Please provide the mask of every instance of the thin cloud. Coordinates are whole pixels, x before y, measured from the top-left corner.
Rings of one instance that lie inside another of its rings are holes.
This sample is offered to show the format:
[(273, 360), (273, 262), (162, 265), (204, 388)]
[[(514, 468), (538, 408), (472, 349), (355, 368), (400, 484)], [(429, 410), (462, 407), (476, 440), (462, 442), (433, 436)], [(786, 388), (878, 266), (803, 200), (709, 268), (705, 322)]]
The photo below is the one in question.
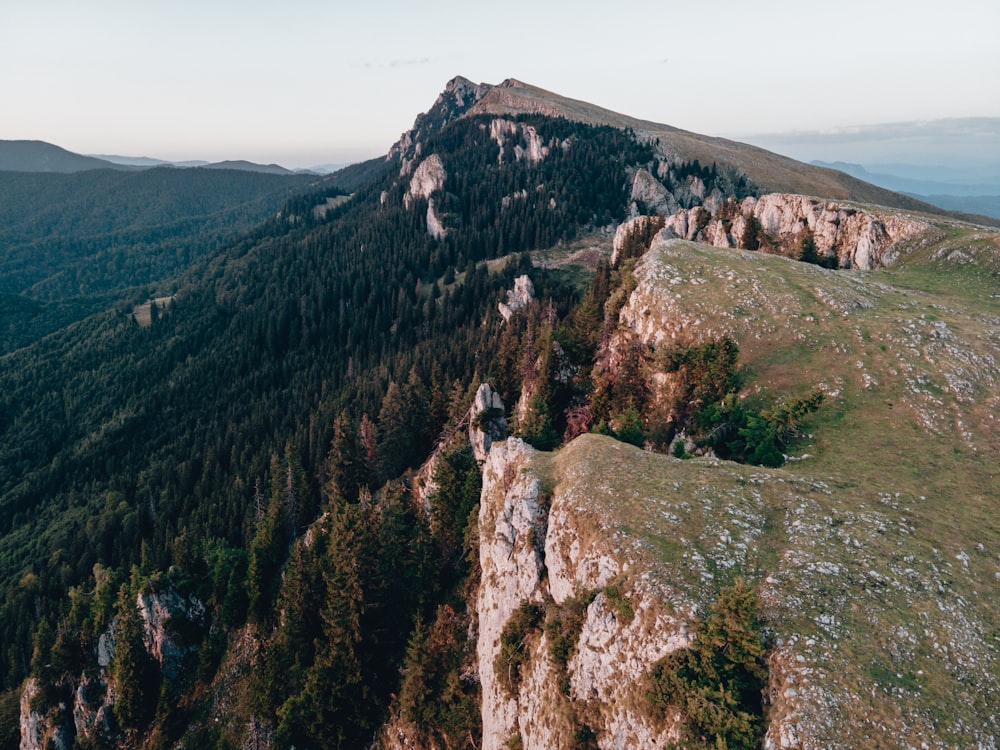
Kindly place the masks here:
[(354, 66), (368, 70), (382, 70), (397, 69), (420, 66), (436, 62), (439, 58), (426, 57), (415, 59), (402, 59), (392, 60), (388, 62), (366, 62)]

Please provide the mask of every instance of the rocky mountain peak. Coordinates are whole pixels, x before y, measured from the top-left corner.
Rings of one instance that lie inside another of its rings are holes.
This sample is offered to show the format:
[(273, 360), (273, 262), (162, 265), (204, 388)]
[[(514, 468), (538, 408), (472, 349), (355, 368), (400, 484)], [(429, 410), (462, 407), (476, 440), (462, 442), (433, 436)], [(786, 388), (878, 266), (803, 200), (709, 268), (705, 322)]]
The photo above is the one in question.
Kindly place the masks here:
[(447, 83), (443, 92), (439, 96), (438, 101), (443, 101), (449, 98), (458, 106), (466, 106), (464, 101), (471, 98), (471, 103), (479, 100), (492, 86), (488, 84), (482, 83), (477, 84), (462, 76), (456, 76)]
[(411, 129), (403, 133), (397, 143), (392, 146), (387, 156), (388, 161), (398, 158), (403, 162), (402, 174), (408, 173), (407, 167), (418, 153), (421, 141), (425, 140), (451, 122), (464, 114), (494, 87), (489, 84), (481, 83), (477, 84), (462, 76), (456, 76), (447, 82), (444, 89), (427, 112), (418, 115)]

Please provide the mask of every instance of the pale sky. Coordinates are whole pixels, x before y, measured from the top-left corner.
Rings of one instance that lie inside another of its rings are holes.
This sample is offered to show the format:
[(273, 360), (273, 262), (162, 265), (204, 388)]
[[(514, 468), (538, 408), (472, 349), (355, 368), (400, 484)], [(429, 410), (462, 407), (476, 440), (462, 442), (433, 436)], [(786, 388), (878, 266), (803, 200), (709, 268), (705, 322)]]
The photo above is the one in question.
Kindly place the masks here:
[(427, 0), (344, 2), (337, 0), (0, 0), (0, 139), (38, 139), (78, 152), (180, 159), (247, 159), (298, 167), (382, 155), (455, 75), (496, 84), (509, 76), (624, 113), (710, 135), (738, 136), (953, 117), (1000, 117), (1000, 3), (995, 0), (841, 0), (827, 4), (794, 0), (638, 0), (629, 3), (502, 0), (487, 4)]

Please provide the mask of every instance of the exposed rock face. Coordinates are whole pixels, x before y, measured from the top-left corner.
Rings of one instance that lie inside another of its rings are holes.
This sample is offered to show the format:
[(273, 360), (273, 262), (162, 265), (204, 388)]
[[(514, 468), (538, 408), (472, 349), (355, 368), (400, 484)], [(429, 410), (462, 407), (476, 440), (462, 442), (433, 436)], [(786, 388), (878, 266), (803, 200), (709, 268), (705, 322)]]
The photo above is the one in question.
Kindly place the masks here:
[[(645, 231), (656, 222), (661, 220), (659, 217), (647, 215), (640, 215), (628, 219), (617, 227), (613, 241), (613, 248), (610, 262), (611, 266), (617, 265), (623, 248), (627, 239), (633, 234)], [(683, 215), (686, 216), (687, 212), (683, 212), (677, 216)]]
[(512, 194), (504, 197), (501, 200), (501, 207), (505, 209), (509, 208), (512, 203), (517, 200), (526, 200), (528, 196), (527, 189), (523, 189)]
[(630, 196), (631, 201), (644, 203), (646, 210), (667, 214), (678, 210), (679, 205), (663, 184), (646, 170), (639, 168), (634, 175)]
[[(537, 130), (532, 126), (504, 119), (496, 119), (490, 123), (490, 137), (495, 140), (501, 149), (498, 159), (502, 164), (504, 146), (508, 140), (515, 140), (514, 150), (515, 160), (519, 162), (523, 159), (533, 164), (540, 162), (550, 153), (551, 147), (556, 144), (547, 145), (543, 144)], [(569, 143), (565, 142), (563, 147), (568, 149)]]
[(140, 594), (137, 599), (137, 608), (144, 627), (144, 644), (147, 652), (159, 663), (164, 676), (170, 679), (176, 679), (183, 665), (184, 656), (197, 649), (197, 645), (187, 645), (180, 643), (174, 634), (183, 629), (184, 621), (190, 626), (200, 627), (203, 623), (205, 612), (204, 605), (194, 597), (183, 598), (174, 588), (170, 587), (163, 591), (152, 591)]
[(535, 299), (534, 285), (526, 274), (515, 278), (514, 289), (507, 291), (507, 301), (498, 303), (498, 308), (505, 321), (509, 321), (510, 317), (517, 311), (525, 307)]
[(447, 234), (447, 230), (437, 213), (433, 197), (428, 202), (428, 207), (426, 216), (427, 228), (429, 234), (435, 239), (440, 240), (444, 238)]
[(401, 162), (400, 173), (401, 178), (409, 173), (420, 155), (420, 142), (429, 135), (462, 115), (494, 87), (488, 84), (476, 84), (461, 76), (458, 76), (449, 81), (428, 112), (418, 115), (412, 128), (401, 135), (400, 139), (390, 150), (387, 156), (387, 160), (399, 158)]
[(494, 442), (506, 437), (508, 428), (505, 416), (504, 405), (500, 396), (488, 383), (482, 383), (477, 390), (470, 414), (469, 438), (476, 460), (481, 464), (485, 461)]
[(428, 203), (426, 215), (427, 229), (429, 234), (436, 239), (441, 240), (446, 236), (447, 231), (437, 213), (433, 194), (443, 189), (447, 175), (440, 157), (436, 154), (432, 154), (421, 162), (414, 173), (404, 197), (404, 206), (408, 210), (416, 199), (426, 199)]
[(440, 157), (436, 154), (432, 154), (421, 162), (413, 174), (407, 191), (404, 197), (404, 205), (408, 210), (415, 198), (429, 199), (433, 193), (442, 189), (447, 175)]
[(77, 737), (101, 738), (106, 741), (111, 739), (114, 723), (111, 713), (111, 705), (107, 695), (108, 685), (101, 679), (84, 676), (76, 687), (73, 698), (73, 720)]
[(686, 627), (667, 612), (661, 595), (653, 586), (637, 585), (627, 592), (634, 605), (634, 617), (628, 622), (601, 592), (587, 608), (574, 655), (567, 666), (569, 694), (562, 692), (563, 676), (549, 655), (548, 635), (542, 632), (527, 641), (527, 655), (519, 688), (512, 694), (508, 687), (508, 675), (496, 673), (502, 631), (513, 613), (525, 602), (552, 607), (579, 593), (597, 590), (630, 567), (630, 557), (606, 538), (580, 530), (577, 497), (553, 495), (550, 508), (533, 467), (535, 451), (513, 437), (494, 447), (483, 468), (484, 483), (479, 518), (482, 581), (477, 600), (479, 631), (477, 647), (483, 699), (483, 750), (501, 750), (511, 737), (519, 736), (525, 748), (568, 747), (582, 722), (598, 735), (600, 747), (654, 748), (675, 737), (675, 727), (654, 727), (641, 708), (641, 679), (657, 659), (690, 641)]
[[(58, 704), (37, 706), (42, 691), (35, 677), (27, 681), (21, 695), (21, 750), (37, 750), (49, 746), (67, 750), (74, 746), (74, 738), (107, 744), (113, 742), (116, 726), (111, 713), (116, 699), (112, 687), (107, 680), (107, 670), (114, 661), (118, 621), (116, 617), (101, 635), (94, 653), (99, 671), (96, 675), (89, 670), (77, 676), (67, 674), (60, 677), (55, 685), (62, 698)], [(190, 643), (184, 643), (184, 633), (204, 628), (205, 606), (194, 597), (184, 597), (168, 584), (160, 590), (148, 590), (136, 597), (136, 608), (143, 625), (144, 650), (159, 664), (162, 675), (173, 681), (181, 676), (185, 657), (196, 650), (201, 637), (190, 637)]]
[(117, 618), (112, 620), (109, 628), (98, 637), (97, 657), (98, 665), (102, 668), (107, 668), (112, 662), (114, 658), (116, 644), (115, 637)]
[[(73, 743), (71, 730), (58, 716), (48, 716), (32, 706), (43, 692), (37, 678), (31, 677), (26, 682), (20, 698), (20, 750), (43, 750), (49, 748), (56, 750), (70, 750)], [(60, 704), (58, 713), (64, 715), (65, 704)]]
[(40, 691), (37, 679), (32, 677), (25, 683), (20, 700), (20, 750), (41, 750), (43, 744), (44, 716), (31, 708)]
[(520, 440), (511, 438), (506, 443), (494, 446), (483, 468), (484, 485), (479, 518), (482, 582), (477, 601), (479, 628), (477, 650), (483, 699), (483, 750), (499, 750), (518, 725), (518, 701), (506, 695), (494, 668), (501, 632), (511, 614), (525, 601), (544, 602), (541, 582), (544, 566), (538, 540), (544, 537), (546, 515), (540, 504), (540, 487), (536, 477), (519, 473), (520, 465), (532, 450)]
[(714, 218), (706, 224), (698, 224), (699, 208), (681, 210), (668, 218), (666, 226), (677, 237), (690, 240), (699, 239), (718, 247), (739, 247), (750, 215), (758, 219), (763, 229), (782, 251), (795, 253), (805, 232), (812, 232), (819, 255), (836, 256), (840, 266), (868, 270), (892, 265), (898, 256), (892, 247), (897, 243), (927, 231), (931, 228), (926, 222), (894, 212), (878, 213), (802, 195), (774, 193), (756, 199), (750, 196), (739, 203), (736, 215), (729, 220)]

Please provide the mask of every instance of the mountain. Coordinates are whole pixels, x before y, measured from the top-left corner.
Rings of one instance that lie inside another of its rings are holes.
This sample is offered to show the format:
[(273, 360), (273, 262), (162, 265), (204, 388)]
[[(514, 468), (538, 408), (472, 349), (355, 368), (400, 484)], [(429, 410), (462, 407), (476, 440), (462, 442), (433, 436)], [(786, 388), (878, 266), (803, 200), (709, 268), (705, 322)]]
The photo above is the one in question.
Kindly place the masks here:
[(147, 157), (135, 157), (115, 155), (94, 154), (89, 156), (105, 161), (124, 166), (145, 167), (151, 167), (164, 166), (172, 164), (171, 162), (164, 160)]
[(661, 151), (667, 156), (737, 169), (741, 171), (764, 191), (796, 193), (845, 200), (855, 200), (906, 209), (925, 210), (926, 205), (830, 170), (796, 161), (754, 146), (721, 138), (705, 136), (623, 115), (586, 103), (566, 98), (513, 79), (509, 79), (496, 86), (484, 89), (481, 97), (471, 109), (469, 113), (510, 114), (530, 112), (563, 117), (582, 122), (631, 129), (642, 136), (659, 139)]
[(229, 160), (225, 161), (207, 164), (204, 168), (211, 169), (224, 169), (255, 172), (269, 174), (293, 174), (293, 172), (276, 164), (263, 165), (243, 160)]
[[(76, 320), (128, 301), (141, 301), (155, 287), (228, 245), (235, 237), (278, 211), (291, 194), (316, 187), (316, 177), (213, 170), (186, 170), (159, 168), (143, 170), (88, 170), (70, 174), (11, 172), (0, 174), (0, 294), (19, 295), (26, 304), (11, 304), (2, 319), (9, 333), (0, 337), (0, 353), (25, 345)], [(27, 306), (27, 298), (39, 304)]]
[[(97, 169), (144, 169), (169, 166), (182, 167), (198, 167), (287, 175), (294, 172), (276, 164), (263, 165), (244, 160), (229, 160), (212, 163), (197, 160), (191, 161), (174, 162), (146, 157), (135, 157), (112, 155), (102, 155), (86, 156), (74, 153), (60, 147), (40, 141), (0, 141), (0, 171), (23, 172), (40, 172), (73, 173)], [(346, 165), (331, 165), (339, 168)], [(328, 168), (327, 172), (336, 171)]]
[[(952, 180), (945, 180), (931, 175), (920, 177), (908, 177), (881, 171), (871, 172), (862, 165), (842, 162), (829, 163), (814, 161), (815, 165), (838, 170), (890, 189), (902, 192), (922, 194), (946, 194), (956, 196), (986, 196), (1000, 194), (1000, 180), (989, 182), (985, 181), (976, 183), (957, 175)], [(896, 165), (894, 168), (902, 170), (905, 165)], [(890, 164), (883, 168), (893, 168)]]
[(350, 163), (325, 163), (327, 164), (316, 165), (309, 168), (309, 171), (319, 174), (326, 174), (338, 171), (350, 165)]
[(931, 173), (949, 179), (957, 172), (982, 177), (996, 177), (1000, 166), (1000, 117), (967, 117), (827, 128), (817, 131), (800, 131), (746, 136), (748, 140), (769, 149), (803, 160), (841, 161), (864, 164), (875, 172), (887, 172), (907, 177), (918, 176), (926, 178)]
[(0, 141), (0, 171), (23, 172), (42, 172), (73, 173), (86, 170), (101, 169), (120, 169), (124, 167), (106, 160), (73, 153), (58, 146), (40, 141), (16, 140)]
[(921, 199), (947, 210), (968, 214), (989, 217), (993, 219), (1000, 219), (1000, 194), (994, 195), (965, 195), (943, 194), (920, 195)]
[[(960, 175), (967, 174), (954, 169), (955, 177), (952, 181), (944, 181), (937, 176), (945, 170), (933, 170), (928, 177), (905, 177), (885, 172), (869, 172), (863, 165), (840, 162), (828, 163), (813, 161), (816, 165), (841, 171), (891, 190), (907, 193), (945, 209), (1000, 218), (1000, 181), (973, 183), (966, 177), (965, 182)], [(905, 170), (905, 165), (896, 165), (895, 169)], [(924, 169), (920, 173), (927, 174), (929, 170)]]
[(385, 157), (336, 172), (186, 268), (140, 305), (118, 305), (61, 328), (0, 358), (0, 746), (235, 747), (756, 747), (967, 747), (996, 745), (1000, 674), (991, 592), (997, 578), (994, 470), (1000, 455), (993, 408), (1000, 399), (1000, 345), (995, 306), (1000, 234), (848, 177), (737, 144), (630, 119), (511, 80), (495, 87), (456, 78)]
[(137, 157), (114, 155), (93, 154), (95, 155), (89, 155), (118, 165), (145, 168), (150, 168), (163, 166), (186, 167), (201, 167), (209, 165), (209, 161), (201, 160), (171, 161), (147, 157)]

